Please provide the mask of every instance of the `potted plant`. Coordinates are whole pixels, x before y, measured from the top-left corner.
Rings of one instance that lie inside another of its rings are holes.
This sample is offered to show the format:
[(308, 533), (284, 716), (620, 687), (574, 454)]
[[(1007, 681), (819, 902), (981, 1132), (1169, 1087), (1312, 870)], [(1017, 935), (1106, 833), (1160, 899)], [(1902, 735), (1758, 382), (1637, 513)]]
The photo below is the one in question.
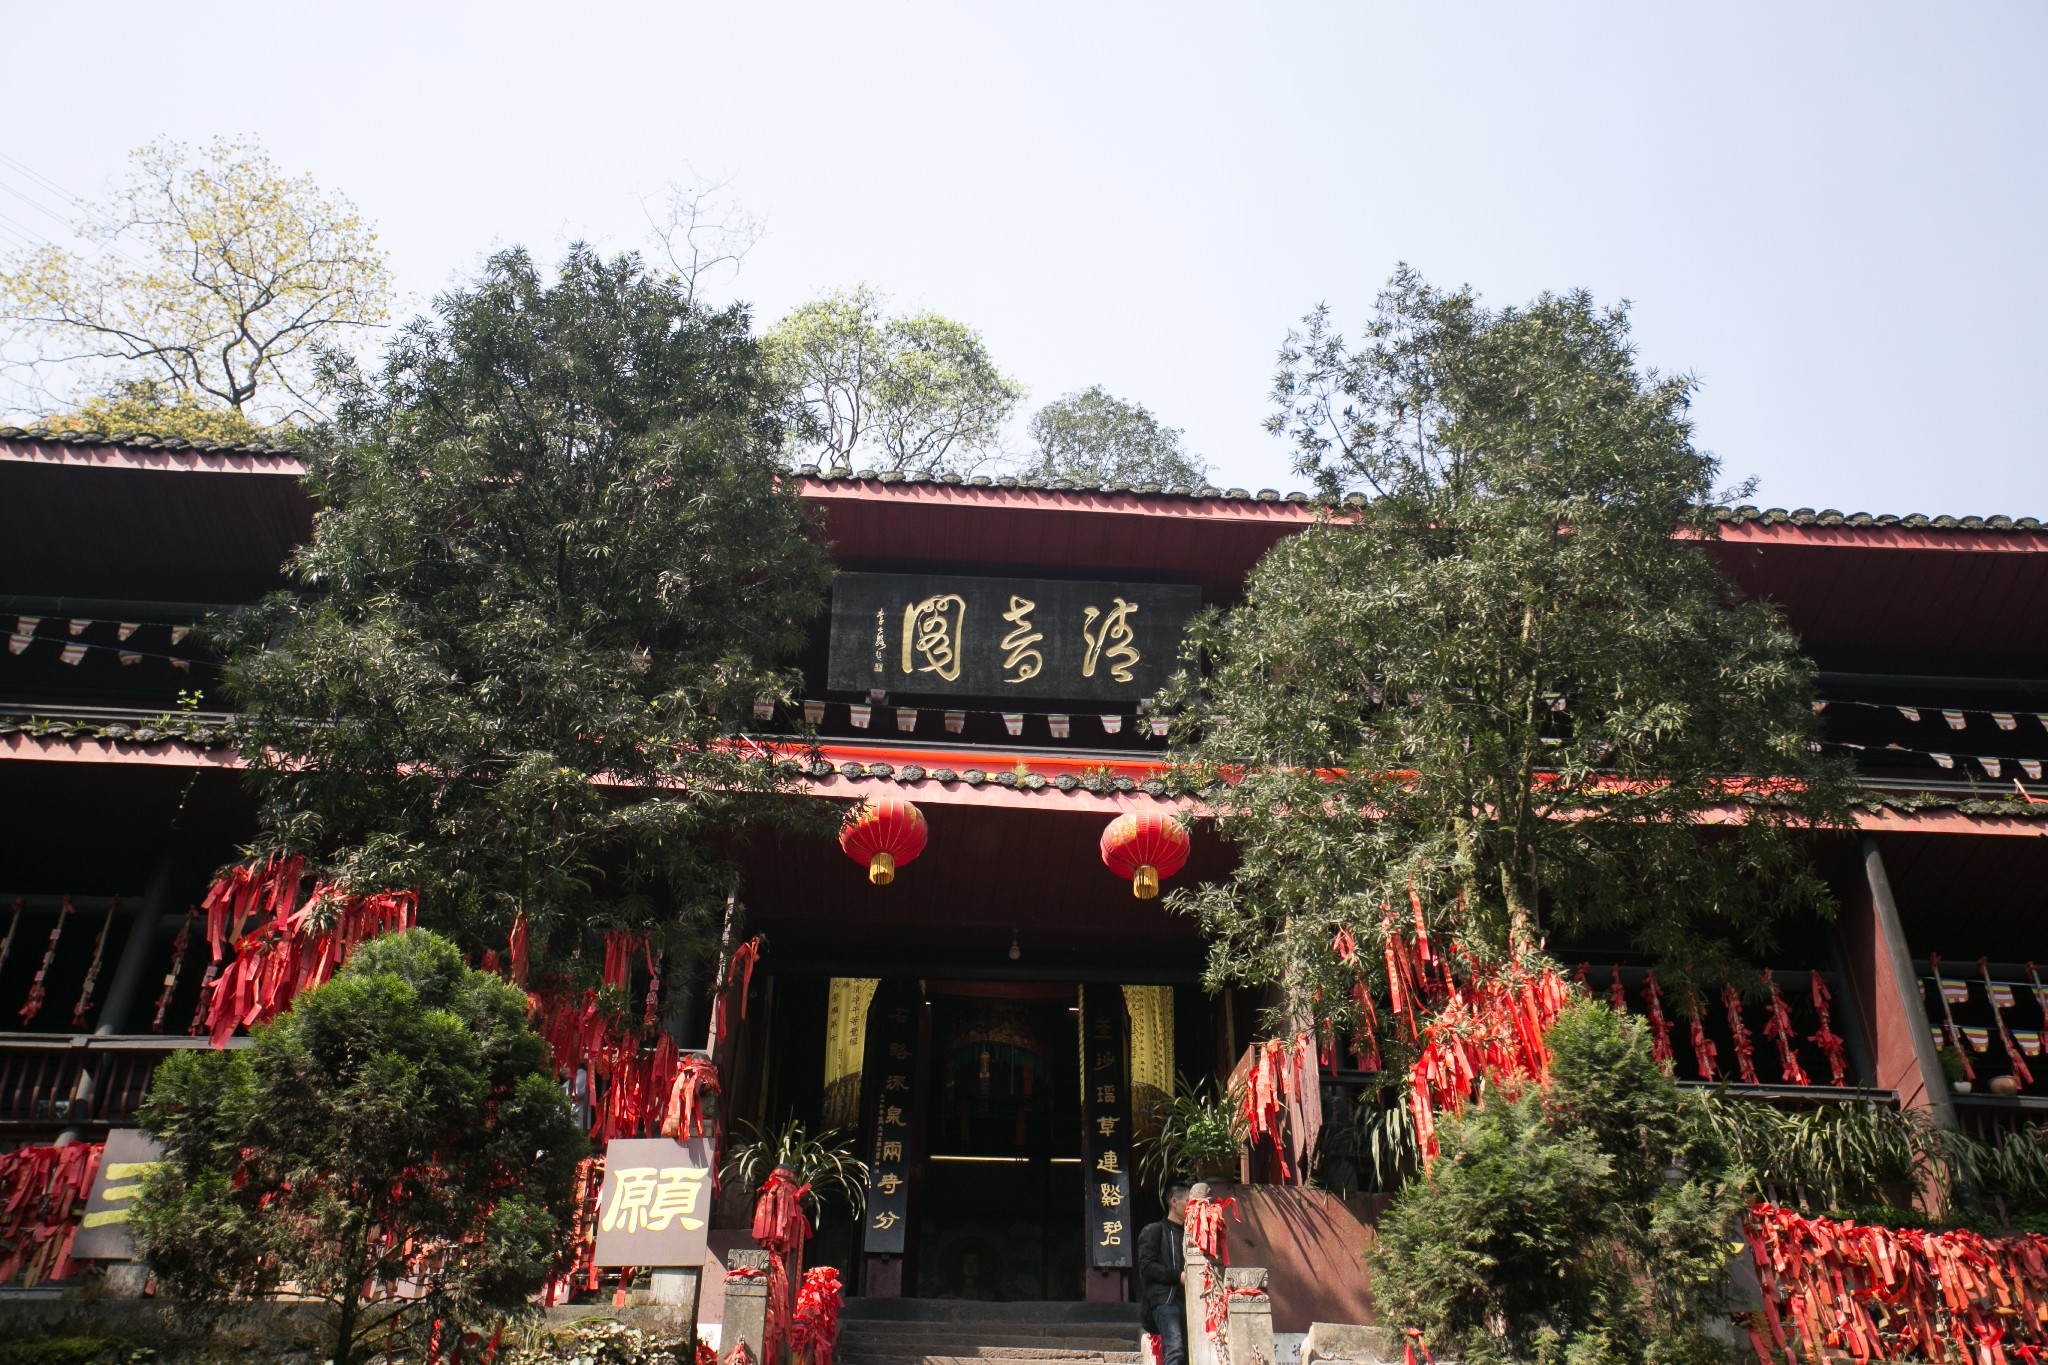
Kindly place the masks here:
[(1965, 1061), (1960, 1051), (1952, 1045), (1939, 1048), (1937, 1055), (1943, 1074), (1954, 1093), (1965, 1094), (1971, 1093), (1971, 1083), (1967, 1077)]
[(836, 1127), (811, 1136), (802, 1122), (792, 1117), (772, 1131), (764, 1132), (743, 1120), (737, 1125), (746, 1135), (736, 1142), (720, 1172), (720, 1182), (750, 1198), (776, 1169), (798, 1186), (809, 1185), (806, 1202), (814, 1227), (819, 1223), (824, 1199), (843, 1199), (857, 1221), (865, 1211), (870, 1174), (868, 1166), (854, 1155), (855, 1134)]
[(1185, 1076), (1178, 1078), (1174, 1095), (1153, 1110), (1154, 1135), (1145, 1145), (1139, 1162), (1139, 1178), (1153, 1181), (1162, 1194), (1176, 1180), (1228, 1183), (1236, 1180), (1247, 1135), (1241, 1106), (1229, 1095), (1220, 1095), (1214, 1082), (1191, 1083)]

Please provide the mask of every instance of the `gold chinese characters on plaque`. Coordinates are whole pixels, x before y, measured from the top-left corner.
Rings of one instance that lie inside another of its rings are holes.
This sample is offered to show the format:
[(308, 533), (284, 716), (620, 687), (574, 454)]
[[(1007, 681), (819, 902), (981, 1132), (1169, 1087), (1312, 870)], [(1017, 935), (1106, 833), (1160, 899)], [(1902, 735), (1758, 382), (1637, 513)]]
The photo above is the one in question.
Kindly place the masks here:
[(683, 1267), (701, 1265), (705, 1259), (708, 1227), (715, 1195), (710, 1140), (707, 1136), (686, 1143), (671, 1139), (615, 1139), (607, 1143), (604, 1176), (596, 1208), (595, 1264), (599, 1266)]
[(837, 575), (833, 597), (828, 683), (833, 688), (933, 696), (962, 695), (1128, 702), (1145, 698), (1163, 684), (1177, 660), (1187, 621), (1201, 605), (1201, 591), (1195, 584), (991, 578), (922, 574), (878, 574), (853, 571)]

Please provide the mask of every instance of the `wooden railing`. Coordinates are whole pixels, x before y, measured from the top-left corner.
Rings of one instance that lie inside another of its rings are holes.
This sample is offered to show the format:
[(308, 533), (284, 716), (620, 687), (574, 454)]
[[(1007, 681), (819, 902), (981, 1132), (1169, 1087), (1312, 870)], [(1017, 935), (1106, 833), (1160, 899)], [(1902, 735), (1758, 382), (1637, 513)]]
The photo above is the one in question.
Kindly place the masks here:
[(209, 1046), (207, 1039), (153, 1035), (63, 1035), (0, 1033), (0, 1133), (9, 1138), (26, 1138), (44, 1131), (124, 1125), (133, 1121), (157, 1067), (171, 1052)]

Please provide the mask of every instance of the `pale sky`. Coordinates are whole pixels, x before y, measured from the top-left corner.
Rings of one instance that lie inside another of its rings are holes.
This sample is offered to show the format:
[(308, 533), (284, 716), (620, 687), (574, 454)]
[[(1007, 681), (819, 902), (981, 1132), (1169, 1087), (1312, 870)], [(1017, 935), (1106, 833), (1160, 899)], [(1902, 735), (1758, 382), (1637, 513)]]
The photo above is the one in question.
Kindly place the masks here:
[[(1632, 302), (1645, 361), (1699, 377), (1699, 434), (1733, 479), (1755, 474), (1767, 505), (2048, 516), (2048, 448), (2035, 421), (2047, 359), (2048, 3), (1307, 5), (663, 4), (32, 5), (15, 0), (6, 12), (8, 110), (0, 151), (72, 191), (97, 194), (143, 141), (254, 132), (281, 164), (349, 194), (375, 221), (414, 303), (470, 272), (491, 246), (524, 242), (548, 258), (579, 235), (616, 248), (642, 244), (641, 197), (690, 172), (723, 177), (769, 230), (731, 287), (765, 323), (816, 292), (859, 282), (971, 323), (1036, 404), (1095, 382), (1154, 409), (1232, 484), (1300, 488), (1282, 445), (1262, 431), (1274, 352), (1291, 323), (1320, 299), (1354, 330), (1397, 261), (1501, 304), (1576, 285)], [(0, 192), (0, 221), (55, 231), (20, 199)], [(0, 191), (26, 183), (0, 166)]]

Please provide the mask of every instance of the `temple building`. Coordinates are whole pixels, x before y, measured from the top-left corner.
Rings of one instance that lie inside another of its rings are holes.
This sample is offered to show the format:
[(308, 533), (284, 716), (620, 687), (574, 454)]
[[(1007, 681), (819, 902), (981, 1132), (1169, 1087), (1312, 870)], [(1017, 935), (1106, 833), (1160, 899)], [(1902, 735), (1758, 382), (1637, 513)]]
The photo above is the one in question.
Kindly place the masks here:
[[(1261, 1036), (1258, 995), (1204, 989), (1198, 928), (1105, 864), (1101, 842), (1112, 820), (1182, 812), (1187, 801), (1160, 779), (1166, 742), (1147, 701), (1172, 669), (1188, 616), (1237, 601), (1254, 563), (1316, 514), (1301, 494), (1030, 487), (1011, 481), (840, 477), (801, 474), (840, 573), (806, 654), (800, 714), (765, 706), (748, 740), (771, 748), (810, 726), (820, 744), (801, 781), (825, 799), (912, 802), (925, 821), (923, 849), (880, 878), (827, 839), (765, 834), (743, 842), (735, 913), (763, 946), (718, 1046), (725, 1124), (852, 1129), (875, 1184), (859, 1222), (828, 1210), (809, 1259), (842, 1267), (855, 1296), (1007, 1301), (1127, 1301), (1137, 1228), (1159, 1215), (1154, 1183), (1138, 1171), (1148, 1128), (1181, 1079), (1225, 1083)], [(211, 1045), (196, 1022), (210, 962), (190, 909), (255, 829), (209, 655), (191, 629), (209, 613), (283, 586), (282, 562), (313, 524), (297, 458), (284, 450), (57, 437), (0, 428), (0, 810), (0, 915), (0, 1125), (6, 1146), (100, 1137), (131, 1122), (155, 1066), (172, 1049)], [(1712, 553), (1744, 594), (1780, 603), (1820, 670), (1827, 742), (1853, 757), (1864, 787), (1859, 833), (1815, 835), (1815, 853), (1838, 895), (1837, 919), (1787, 927), (1770, 970), (1793, 1021), (1787, 1038), (1760, 1004), (1710, 1012), (1720, 1083), (1765, 1102), (1805, 1104), (1872, 1090), (1972, 1131), (2029, 1121), (2048, 1108), (2048, 981), (2039, 911), (2048, 890), (2048, 526), (2029, 520), (1738, 510), (1725, 511)], [(1242, 1233), (1272, 1272), (1276, 1327), (1355, 1310), (1356, 1230), (1374, 1214), (1373, 1192), (1331, 1179), (1316, 1222), (1274, 1216)], [(1590, 942), (1549, 946), (1595, 990), (1648, 1010), (1642, 961)], [(1339, 1124), (1380, 1082), (1342, 1060), (1319, 1076), (1325, 1120)], [(1231, 851), (1200, 826), (1166, 889), (1227, 875)], [(676, 986), (686, 1047), (710, 1045), (710, 981)], [(1939, 1050), (1953, 1043), (1972, 1066), (1966, 1094), (1945, 1078)], [(726, 1209), (713, 1252), (746, 1244), (742, 1210)], [(1705, 1085), (1680, 1023), (1677, 1076)]]

